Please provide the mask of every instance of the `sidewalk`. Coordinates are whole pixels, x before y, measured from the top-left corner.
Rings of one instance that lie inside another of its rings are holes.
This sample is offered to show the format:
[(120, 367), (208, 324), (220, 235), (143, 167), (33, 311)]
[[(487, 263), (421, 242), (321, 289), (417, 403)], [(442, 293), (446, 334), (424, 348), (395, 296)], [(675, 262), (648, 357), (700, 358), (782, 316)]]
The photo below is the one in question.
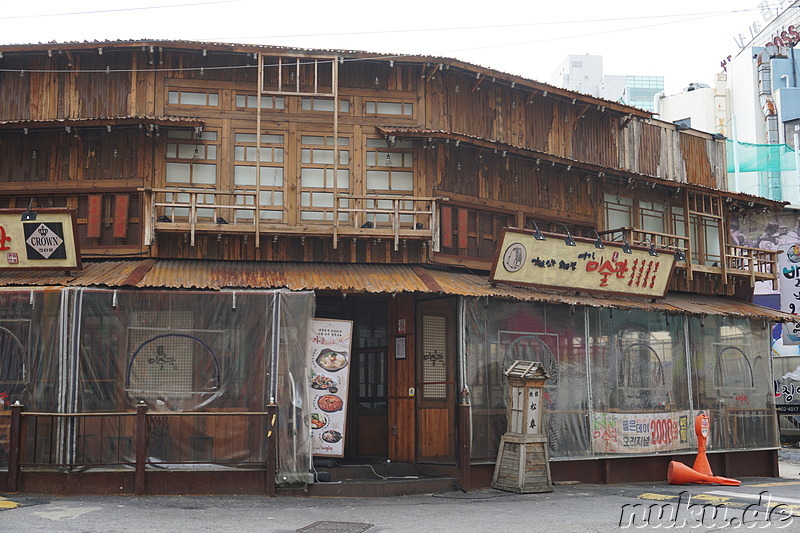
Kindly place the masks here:
[(787, 478), (800, 481), (800, 448), (784, 447), (779, 450), (779, 474), (781, 478)]

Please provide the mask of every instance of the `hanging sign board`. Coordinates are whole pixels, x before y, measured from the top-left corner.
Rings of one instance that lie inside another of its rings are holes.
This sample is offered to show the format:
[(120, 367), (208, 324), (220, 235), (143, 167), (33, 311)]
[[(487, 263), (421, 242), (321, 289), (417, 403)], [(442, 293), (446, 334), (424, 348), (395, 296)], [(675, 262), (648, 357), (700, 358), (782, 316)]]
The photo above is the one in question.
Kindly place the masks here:
[(344, 446), (352, 337), (352, 321), (325, 319), (315, 319), (312, 324), (308, 350), (310, 361), (310, 418), (312, 445), (312, 453), (317, 456), (344, 457)]
[[(800, 314), (800, 244), (789, 244), (779, 247), (782, 252), (778, 256), (778, 262), (780, 301), (780, 311), (796, 315)], [(783, 345), (800, 345), (800, 322), (784, 323), (782, 330)]]
[(649, 247), (631, 246), (627, 254), (622, 244), (603, 241), (604, 249), (595, 248), (595, 240), (575, 237), (574, 246), (565, 244), (565, 234), (539, 233), (544, 239), (536, 239), (537, 233), (529, 230), (506, 228), (502, 234), (489, 280), (493, 283), (502, 283), (525, 286), (539, 286), (655, 297), (664, 297), (675, 262), (674, 254), (665, 250), (653, 250), (657, 255), (651, 255)]
[(76, 270), (82, 268), (78, 243), (74, 211), (65, 209), (38, 209), (32, 210), (0, 210), (0, 270)]

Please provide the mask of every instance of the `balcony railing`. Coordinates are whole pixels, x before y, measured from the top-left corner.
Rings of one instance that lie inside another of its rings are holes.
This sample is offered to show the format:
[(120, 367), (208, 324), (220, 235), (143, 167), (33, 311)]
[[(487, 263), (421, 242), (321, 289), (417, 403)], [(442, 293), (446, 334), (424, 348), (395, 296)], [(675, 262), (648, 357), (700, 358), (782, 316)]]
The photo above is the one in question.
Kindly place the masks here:
[[(244, 189), (226, 191), (204, 188), (160, 188), (145, 190), (150, 196), (145, 245), (151, 244), (156, 231), (186, 232), (190, 237), (190, 244), (194, 246), (196, 233), (214, 233), (255, 234), (257, 244), (261, 234), (282, 235), (323, 235), (332, 236), (335, 249), (341, 237), (364, 238), (393, 238), (395, 251), (399, 249), (400, 241), (406, 239), (430, 241), (435, 252), (439, 250), (439, 225), (436, 202), (440, 200), (434, 197), (367, 195), (353, 195), (335, 192), (332, 206), (325, 208), (314, 207), (314, 214), (320, 219), (289, 224), (285, 206), (258, 205), (257, 198), (269, 192)], [(267, 214), (273, 218), (277, 213), (280, 219), (264, 219)]]
[(777, 281), (777, 259), (778, 251), (723, 244), (724, 255), (708, 251), (700, 252), (698, 245), (686, 236), (651, 231), (633, 227), (625, 227), (603, 231), (599, 234), (611, 240), (626, 241), (632, 244), (651, 244), (657, 248), (670, 250), (676, 253), (681, 252), (686, 258), (684, 262), (678, 262), (677, 267), (685, 268), (690, 275), (694, 271), (717, 273), (724, 275), (726, 280), (728, 276), (748, 277), (752, 287), (756, 281)]

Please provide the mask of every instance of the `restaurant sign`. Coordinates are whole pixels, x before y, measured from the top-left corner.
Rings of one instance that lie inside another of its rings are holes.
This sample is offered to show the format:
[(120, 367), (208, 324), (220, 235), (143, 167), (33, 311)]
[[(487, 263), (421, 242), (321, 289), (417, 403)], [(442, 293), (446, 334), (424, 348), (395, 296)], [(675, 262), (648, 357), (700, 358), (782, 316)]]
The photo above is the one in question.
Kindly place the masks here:
[(675, 260), (671, 252), (638, 246), (624, 247), (621, 243), (602, 241), (603, 248), (596, 247), (594, 240), (577, 237), (573, 239), (574, 245), (568, 245), (564, 234), (543, 233), (506, 227), (502, 235), (490, 276), (490, 282), (527, 286), (541, 286), (657, 297), (662, 297), (666, 292)]
[(35, 213), (29, 210), (0, 210), (0, 270), (63, 270), (80, 269), (82, 265), (78, 246), (74, 212), (66, 209), (37, 209)]

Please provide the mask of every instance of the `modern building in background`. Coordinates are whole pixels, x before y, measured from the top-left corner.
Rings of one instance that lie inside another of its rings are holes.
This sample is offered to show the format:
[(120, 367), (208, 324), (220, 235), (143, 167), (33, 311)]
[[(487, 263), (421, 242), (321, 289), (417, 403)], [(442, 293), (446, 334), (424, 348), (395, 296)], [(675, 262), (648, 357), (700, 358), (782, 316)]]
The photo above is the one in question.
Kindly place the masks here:
[(664, 90), (664, 76), (618, 75), (604, 75), (602, 56), (585, 54), (567, 56), (553, 74), (551, 78), (551, 83), (560, 87), (590, 95), (622, 103), (631, 106), (650, 111), (654, 110), (654, 96)]

